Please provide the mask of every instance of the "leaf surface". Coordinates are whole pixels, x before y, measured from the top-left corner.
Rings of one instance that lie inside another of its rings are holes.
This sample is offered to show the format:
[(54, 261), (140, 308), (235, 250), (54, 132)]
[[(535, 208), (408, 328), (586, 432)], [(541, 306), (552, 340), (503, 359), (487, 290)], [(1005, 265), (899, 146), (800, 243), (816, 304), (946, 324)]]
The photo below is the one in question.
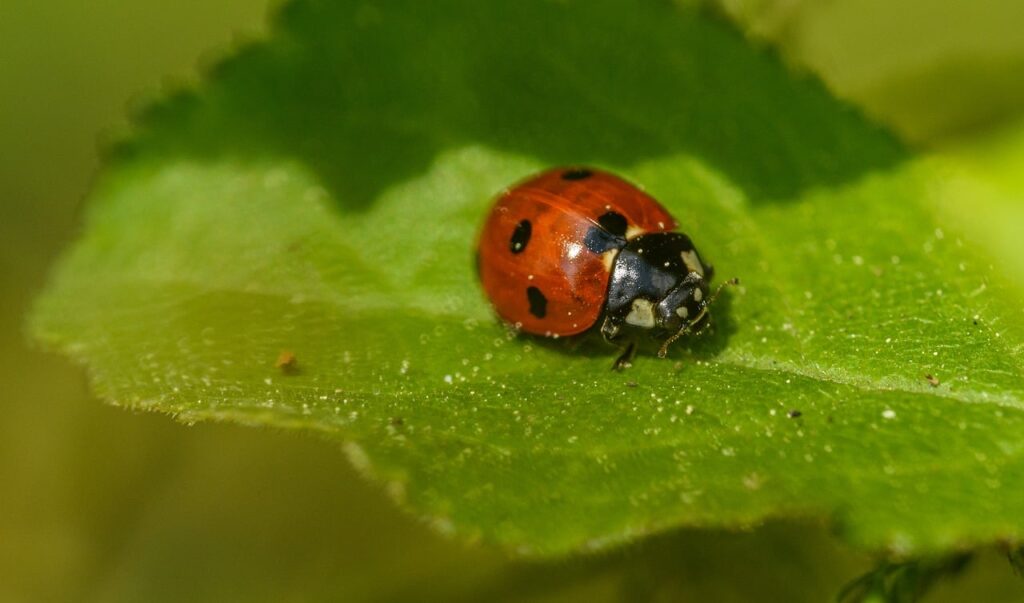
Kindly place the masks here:
[[(216, 69), (202, 88), (155, 105), (140, 118), (134, 138), (119, 148), (91, 196), (83, 233), (63, 261), (32, 316), (35, 335), (86, 364), (99, 395), (124, 406), (168, 412), (185, 421), (220, 420), (314, 431), (344, 443), (352, 460), (438, 528), (531, 555), (594, 549), (676, 526), (744, 526), (775, 516), (828, 516), (854, 543), (911, 554), (1019, 536), (1024, 509), (1024, 393), (1020, 293), (985, 247), (972, 243), (969, 221), (955, 220), (977, 199), (1005, 193), (950, 157), (916, 158), (809, 80), (794, 77), (727, 27), (699, 13), (646, 1), (625, 14), (616, 3), (473, 3), (452, 0), (432, 3), (295, 2), (286, 8), (271, 40), (249, 47)], [(720, 275), (743, 282), (716, 304), (714, 332), (676, 348), (669, 362), (643, 356), (625, 375), (608, 371), (614, 350), (510, 336), (495, 320), (475, 280), (472, 262), (475, 233), (495, 193), (524, 176), (554, 164), (593, 164), (641, 183), (673, 212)], [(294, 355), (294, 365), (279, 367), (283, 351)]]

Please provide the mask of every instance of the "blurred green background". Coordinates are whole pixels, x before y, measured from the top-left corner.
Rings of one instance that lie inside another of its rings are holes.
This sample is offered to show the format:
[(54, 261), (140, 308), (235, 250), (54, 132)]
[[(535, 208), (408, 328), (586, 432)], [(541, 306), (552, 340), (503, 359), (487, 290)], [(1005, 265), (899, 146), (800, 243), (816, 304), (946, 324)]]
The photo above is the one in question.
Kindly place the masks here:
[[(671, 534), (605, 556), (540, 565), (507, 560), (500, 552), (447, 541), (391, 505), (383, 492), (357, 477), (339, 450), (320, 440), (227, 425), (181, 426), (163, 416), (132, 414), (103, 405), (89, 395), (83, 373), (62, 358), (33, 350), (24, 341), (22, 319), (33, 295), (44, 285), (48, 265), (75, 233), (78, 207), (100, 162), (99, 141), (123, 130), (129, 107), (197, 79), (202, 65), (265, 31), (276, 0), (96, 2), (5, 0), (0, 6), (0, 380), (4, 415), (0, 425), (0, 601), (317, 600), (553, 600), (574, 599), (737, 600), (826, 600), (840, 584), (872, 566), (870, 557), (843, 548), (818, 524), (775, 524), (747, 533), (686, 532)], [(947, 3), (916, 0), (895, 5), (874, 0), (820, 2), (723, 0), (719, 7), (797, 68), (816, 72), (835, 91), (918, 146), (947, 150), (1018, 120), (1024, 104), (1024, 4), (1013, 0)], [(1024, 589), (996, 551), (985, 552), (958, 581), (941, 585), (929, 600), (1024, 601)], [(1016, 234), (992, 232), (993, 245)]]

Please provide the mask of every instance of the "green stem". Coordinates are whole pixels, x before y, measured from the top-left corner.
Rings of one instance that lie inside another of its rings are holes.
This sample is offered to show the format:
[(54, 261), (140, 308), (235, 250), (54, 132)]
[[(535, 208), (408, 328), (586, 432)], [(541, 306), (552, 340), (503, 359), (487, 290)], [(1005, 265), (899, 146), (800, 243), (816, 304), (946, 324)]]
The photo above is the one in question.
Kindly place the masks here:
[(934, 585), (940, 578), (956, 576), (964, 570), (973, 557), (973, 553), (960, 553), (953, 555), (920, 559), (897, 563), (883, 561), (874, 569), (852, 581), (843, 588), (837, 597), (837, 603), (913, 603), (919, 601)]

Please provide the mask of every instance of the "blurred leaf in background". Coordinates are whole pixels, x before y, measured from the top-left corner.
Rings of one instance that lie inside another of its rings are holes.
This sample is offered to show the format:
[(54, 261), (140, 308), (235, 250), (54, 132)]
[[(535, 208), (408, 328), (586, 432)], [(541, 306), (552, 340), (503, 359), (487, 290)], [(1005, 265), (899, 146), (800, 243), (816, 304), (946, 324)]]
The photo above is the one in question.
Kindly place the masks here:
[[(4, 481), (0, 501), (18, 510), (0, 530), (16, 536), (0, 545), (0, 574), (15, 599), (48, 593), (60, 599), (150, 600), (188, 596), (216, 599), (238, 593), (239, 583), (252, 586), (246, 599), (331, 598), (404, 600), (431, 592), (442, 598), (547, 598), (690, 595), (700, 600), (702, 592), (721, 595), (722, 584), (730, 580), (736, 601), (771, 592), (780, 600), (820, 600), (866, 566), (864, 558), (840, 549), (813, 526), (777, 525), (750, 535), (691, 531), (660, 538), (612, 555), (553, 565), (508, 565), (495, 550), (471, 551), (437, 538), (379, 501), (381, 495), (354, 481), (330, 445), (214, 426), (182, 430), (157, 417), (122, 416), (80, 400), (75, 378), (53, 379), (60, 364), (25, 351), (12, 340), (8, 366), (10, 382), (19, 384), (1, 460), (16, 478)], [(928, 164), (959, 176), (929, 198), (929, 208), (944, 211), (974, 239), (994, 229), (1012, 230), (1006, 219), (977, 217), (956, 201), (963, 196), (995, 198), (1011, 213), (1020, 190), (1014, 177), (1016, 138), (1011, 132), (1002, 145), (982, 144), (991, 161), (969, 162), (983, 154), (976, 147), (951, 150)], [(376, 171), (347, 189), (333, 178), (325, 148), (307, 148), (301, 118), (290, 136), (271, 145), (238, 145), (257, 155), (283, 148), (310, 160), (310, 166), (351, 199), (365, 198), (378, 188)], [(24, 302), (26, 282), (38, 287), (42, 260), (54, 251), (56, 240), (36, 238), (38, 247), (12, 245), (12, 280), (18, 291), (4, 320), (16, 324)], [(995, 569), (1002, 560), (990, 554), (960, 584), (946, 586), (948, 600), (961, 600), (965, 593), (985, 593), (985, 600), (1011, 599), (1013, 586)], [(15, 205), (24, 213), (11, 225), (12, 236), (30, 224), (57, 224), (53, 239), (66, 235), (70, 216), (66, 191), (48, 194), (65, 202)], [(713, 146), (704, 145), (713, 163), (739, 182), (784, 196), (788, 186), (713, 155)], [(423, 136), (396, 104), (392, 137), (379, 140), (380, 154)], [(20, 189), (26, 169), (5, 170), (4, 193), (71, 185), (44, 177)], [(431, 107), (433, 87), (424, 82), (425, 104), (458, 122), (467, 106)], [(54, 558), (75, 570), (76, 580), (52, 581)], [(243, 131), (250, 123), (241, 118), (238, 127), (252, 141), (268, 141), (267, 130)], [(346, 140), (327, 141), (327, 150), (351, 157)], [(38, 152), (33, 167), (48, 174), (50, 153)], [(492, 175), (494, 182), (479, 186), (481, 196), (506, 183), (503, 175)], [(364, 27), (381, 17), (373, 8), (357, 14)], [(193, 126), (180, 137), (186, 146), (201, 139)], [(1007, 262), (1024, 256), (1005, 239)], [(517, 79), (528, 82), (535, 76), (505, 65)], [(633, 135), (638, 142), (653, 136), (641, 125)], [(657, 165), (638, 171), (656, 181)], [(39, 364), (36, 372), (22, 370), (27, 358)], [(454, 250), (462, 237), (436, 243)], [(736, 565), (751, 569), (735, 584)], [(256, 58), (288, 61), (287, 52)], [(206, 151), (216, 150), (221, 141), (207, 139)], [(472, 132), (497, 126), (473, 122)], [(608, 144), (594, 153), (614, 151), (611, 137)], [(825, 165), (826, 177), (840, 168)], [(59, 430), (58, 416), (70, 426)], [(389, 112), (387, 105), (366, 110)], [(712, 227), (697, 221), (701, 233)], [(33, 95), (24, 106), (38, 106)], [(556, 139), (552, 158), (560, 157)]]
[(713, 0), (754, 37), (771, 43), (791, 64), (802, 65), (818, 75), (840, 96), (854, 101), (871, 116), (893, 128), (910, 142), (934, 146), (958, 137), (975, 135), (1020, 117), (1024, 103), (1024, 36), (1018, 35), (1024, 19), (1024, 4), (1010, 0), (981, 0), (976, 2), (851, 0), (807, 1), (803, 0)]

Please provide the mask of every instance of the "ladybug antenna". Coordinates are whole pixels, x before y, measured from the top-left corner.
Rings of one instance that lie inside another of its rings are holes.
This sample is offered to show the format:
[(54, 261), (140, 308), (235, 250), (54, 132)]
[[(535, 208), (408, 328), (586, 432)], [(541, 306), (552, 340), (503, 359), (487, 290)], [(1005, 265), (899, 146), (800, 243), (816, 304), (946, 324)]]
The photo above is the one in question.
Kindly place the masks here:
[(675, 333), (664, 341), (658, 351), (658, 357), (663, 358), (667, 357), (668, 347), (677, 340), (686, 334), (690, 332), (691, 327), (703, 318), (707, 313), (706, 305), (692, 321), (687, 323)]
[[(691, 328), (702, 320), (708, 313), (708, 308), (712, 305), (719, 295), (722, 290), (727, 286), (738, 285), (739, 279), (734, 277), (720, 284), (701, 309), (697, 316), (664, 341), (658, 351), (658, 358), (666, 358), (669, 346), (685, 335), (691, 332)], [(706, 326), (695, 334), (699, 334)]]

